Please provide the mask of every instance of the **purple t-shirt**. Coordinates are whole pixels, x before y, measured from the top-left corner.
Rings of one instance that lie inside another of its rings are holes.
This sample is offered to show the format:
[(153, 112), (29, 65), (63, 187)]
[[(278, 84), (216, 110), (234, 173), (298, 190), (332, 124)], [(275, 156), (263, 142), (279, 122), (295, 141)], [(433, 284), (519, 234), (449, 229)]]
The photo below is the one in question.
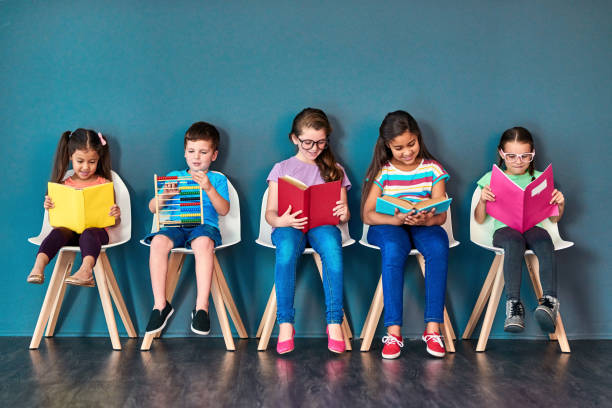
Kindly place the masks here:
[[(276, 163), (267, 177), (267, 182), (271, 181), (278, 182), (278, 178), (288, 175), (301, 181), (308, 186), (322, 184), (325, 182), (321, 176), (317, 165), (303, 162), (293, 155), (292, 157), (286, 160)], [(342, 166), (338, 164), (339, 167), (344, 171), (344, 175), (341, 186), (346, 188), (348, 191), (351, 187), (351, 184)]]

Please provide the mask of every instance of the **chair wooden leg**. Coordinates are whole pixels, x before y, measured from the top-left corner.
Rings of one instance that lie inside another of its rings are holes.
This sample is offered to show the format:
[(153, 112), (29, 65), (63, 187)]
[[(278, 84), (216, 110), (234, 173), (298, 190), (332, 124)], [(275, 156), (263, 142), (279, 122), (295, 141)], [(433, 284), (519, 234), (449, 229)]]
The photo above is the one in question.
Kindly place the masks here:
[(268, 304), (264, 313), (262, 320), (263, 326), (260, 338), (258, 345), (258, 351), (264, 351), (267, 349), (272, 330), (276, 319), (277, 305), (276, 295), (275, 290), (275, 284), (272, 289)]
[(272, 302), (275, 302), (275, 294), (274, 285), (269, 297), (261, 320), (256, 334), (256, 338), (260, 338), (264, 327), (266, 322), (266, 317), (272, 304)]
[(65, 275), (67, 266), (72, 264), (66, 251), (61, 251), (58, 255), (54, 269), (45, 296), (37, 322), (31, 342), (29, 346), (30, 349), (36, 349), (39, 347), (41, 339), (53, 307), (56, 300)]
[[(543, 297), (543, 292), (540, 279), (539, 270), (539, 262), (536, 255), (531, 254), (529, 255), (525, 255), (525, 259), (536, 297), (539, 298)], [(559, 344), (561, 351), (565, 353), (569, 353), (571, 352), (560, 314), (559, 312), (557, 316), (555, 333), (551, 333), (549, 336), (551, 340), (557, 340)]]
[[(321, 280), (323, 280), (323, 270), (321, 258), (319, 254), (315, 252), (314, 251), (313, 255)], [(350, 341), (351, 336), (350, 329), (349, 327), (348, 332), (343, 326), (343, 335), (345, 342), (346, 346), (346, 350), (351, 351), (352, 347)], [(346, 316), (343, 311), (343, 324), (346, 320), (347, 322)], [(348, 327), (348, 322), (347, 325)]]
[(495, 316), (504, 285), (503, 268), (503, 256), (500, 262), (493, 285), (487, 308), (481, 330), (476, 349), (477, 352), (485, 351), (493, 321)]
[[(455, 352), (455, 348), (453, 342), (456, 338), (450, 319), (447, 312), (446, 307), (444, 307), (443, 312), (443, 318), (444, 322), (440, 325), (447, 352)], [(425, 260), (422, 254), (418, 253), (416, 256), (423, 276), (425, 279)]]
[(382, 275), (377, 285), (371, 305), (371, 311), (367, 317), (362, 330), (362, 342), (360, 350), (363, 352), (370, 350), (371, 344), (384, 306), (382, 284)]
[[(167, 275), (166, 280), (166, 299), (171, 302), (177, 285), (185, 258), (185, 253), (171, 253), (169, 258)], [(145, 351), (151, 350), (150, 349), (153, 339), (160, 337), (162, 331), (152, 334), (145, 334), (140, 350)]]
[(65, 255), (63, 255), (67, 257), (68, 262), (64, 270), (64, 272), (61, 278), (61, 284), (60, 289), (52, 308), (50, 316), (48, 321), (46, 330), (45, 337), (52, 337), (54, 334), (62, 303), (64, 298), (66, 287), (65, 278), (69, 275), (73, 265), (76, 252), (70, 251), (65, 251)]
[(230, 328), (225, 306), (219, 285), (217, 274), (217, 270), (213, 269), (211, 285), (211, 293), (221, 328), (227, 351), (235, 351), (235, 346)]
[(228, 311), (240, 338), (247, 339), (248, 335), (230, 291), (223, 273), (222, 269), (219, 264), (216, 254), (214, 254), (214, 266), (222, 297), (225, 305)]
[(493, 284), (499, 265), (502, 255), (496, 255), (494, 258), (489, 271), (479, 295), (477, 300), (462, 336), (462, 339), (469, 339), (471, 336), (478, 322), (486, 304), (490, 296)]
[(111, 340), (112, 346), (114, 350), (121, 350), (121, 346), (115, 319), (113, 307), (109, 293), (105, 270), (102, 262), (99, 259), (94, 266), (94, 273), (96, 280), (96, 285), (98, 289), (108, 329)]
[(351, 339), (353, 338), (353, 334), (350, 328), (350, 326), (346, 317), (346, 315), (344, 315), (342, 324), (343, 328), (349, 339)]
[(129, 338), (137, 338), (138, 336), (130, 317), (120, 290), (117, 283), (115, 276), (107, 255), (105, 251), (102, 251), (99, 256), (98, 262), (102, 262), (105, 271), (110, 293), (127, 333)]

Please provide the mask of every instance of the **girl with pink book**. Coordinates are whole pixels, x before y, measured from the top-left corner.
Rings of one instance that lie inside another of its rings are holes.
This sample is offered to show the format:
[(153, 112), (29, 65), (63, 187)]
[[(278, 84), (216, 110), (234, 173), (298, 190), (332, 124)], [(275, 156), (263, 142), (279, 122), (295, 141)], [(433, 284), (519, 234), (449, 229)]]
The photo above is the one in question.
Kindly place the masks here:
[[(504, 278), (506, 285), (506, 318), (503, 330), (510, 332), (521, 332), (524, 328), (524, 307), (520, 299), (521, 278), (523, 257), (526, 249), (533, 250), (539, 261), (543, 295), (534, 313), (535, 317), (543, 331), (550, 333), (555, 331), (555, 324), (559, 306), (556, 288), (557, 277), (552, 239), (546, 230), (538, 224), (523, 232), (518, 231), (495, 219), (493, 241), (493, 245), (504, 249)], [(513, 127), (502, 134), (498, 147), (499, 161), (498, 165), (509, 179), (524, 189), (543, 172), (536, 171), (534, 163), (535, 151), (533, 138), (528, 130), (522, 127)], [(495, 196), (490, 187), (491, 176), (492, 172), (488, 172), (476, 182), (481, 189), (481, 196), (474, 212), (475, 221), (482, 224), (488, 216), (486, 208), (486, 202), (495, 202)], [(558, 222), (564, 212), (565, 202), (563, 194), (554, 188), (550, 194), (549, 204), (558, 205), (558, 215), (549, 217), (552, 222)]]

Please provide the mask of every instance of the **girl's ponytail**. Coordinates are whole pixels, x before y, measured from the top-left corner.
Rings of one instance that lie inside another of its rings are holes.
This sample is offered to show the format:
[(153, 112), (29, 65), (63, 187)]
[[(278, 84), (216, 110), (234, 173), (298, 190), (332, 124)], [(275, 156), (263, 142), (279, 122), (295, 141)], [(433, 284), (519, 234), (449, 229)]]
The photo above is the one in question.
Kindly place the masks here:
[(99, 140), (100, 145), (97, 149), (99, 156), (98, 168), (96, 173), (108, 180), (112, 182), (111, 161), (109, 146), (107, 137), (98, 132), (95, 137)]
[(69, 161), (70, 157), (69, 150), (69, 145), (70, 137), (72, 133), (71, 131), (65, 131), (61, 136), (60, 140), (56, 149), (53, 167), (52, 168), (51, 181), (57, 183), (61, 183), (68, 168)]
[(377, 178), (382, 168), (391, 157), (391, 153), (383, 137), (379, 136), (376, 143), (372, 160), (365, 177), (361, 198), (361, 213), (363, 213), (363, 207), (371, 189), (375, 179)]

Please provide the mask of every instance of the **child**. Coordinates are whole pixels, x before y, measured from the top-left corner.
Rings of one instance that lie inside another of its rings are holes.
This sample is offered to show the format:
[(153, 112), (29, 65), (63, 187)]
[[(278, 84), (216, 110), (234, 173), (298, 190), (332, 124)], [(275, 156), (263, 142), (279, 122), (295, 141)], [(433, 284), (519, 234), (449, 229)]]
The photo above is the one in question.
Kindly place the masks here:
[[(111, 163), (109, 149), (107, 141), (101, 134), (94, 131), (80, 128), (73, 132), (67, 131), (63, 133), (57, 147), (51, 179), (52, 182), (65, 184), (72, 187), (81, 189), (90, 186), (107, 183), (111, 180)], [(79, 245), (82, 256), (82, 263), (79, 269), (71, 276), (66, 278), (65, 282), (73, 285), (95, 287), (92, 271), (100, 252), (102, 245), (108, 244), (110, 238), (105, 228), (87, 228), (80, 234), (63, 227), (55, 227), (43, 241), (39, 249), (34, 266), (27, 278), (27, 282), (41, 285), (44, 281), (44, 268), (63, 246), (70, 245)], [(120, 208), (115, 204), (109, 210), (109, 215), (116, 218), (115, 226), (120, 223)], [(47, 210), (55, 207), (51, 198), (46, 194), (43, 206)], [(70, 162), (75, 174), (63, 180)]]
[(304, 234), (302, 230), (307, 221), (307, 217), (300, 217), (301, 211), (291, 212), (291, 207), (282, 215), (278, 216), (278, 178), (287, 175), (297, 178), (309, 186), (338, 180), (342, 180), (341, 194), (333, 210), (333, 215), (339, 217), (340, 223), (346, 223), (350, 217), (347, 201), (347, 191), (351, 185), (342, 166), (337, 163), (329, 145), (329, 139), (332, 129), (327, 117), (321, 109), (307, 108), (300, 112), (294, 119), (289, 139), (297, 147), (297, 154), (289, 159), (276, 163), (267, 178), (269, 186), (265, 217), (267, 222), (273, 227), (272, 240), (276, 248), (275, 277), (277, 304), (277, 319), (280, 327), (276, 352), (283, 354), (291, 352), (294, 348), (294, 338), (295, 332), (293, 328), (295, 311), (293, 307), (295, 285), (296, 263), (308, 242), (321, 257), (323, 266), (323, 284), (326, 302), (326, 312), (328, 343), (328, 350), (339, 354), (345, 351), (345, 343), (340, 324), (343, 320), (343, 276), (342, 243), (340, 230), (334, 225), (322, 225), (309, 230)]
[(425, 199), (445, 197), (448, 174), (427, 150), (417, 123), (411, 115), (404, 111), (396, 111), (386, 115), (380, 127), (372, 161), (366, 175), (362, 196), (362, 215), (364, 223), (369, 224), (368, 241), (381, 248), (383, 293), (385, 314), (384, 323), (388, 333), (383, 339), (382, 357), (388, 359), (399, 358), (403, 344), (401, 332), (403, 305), (403, 267), (412, 247), (418, 249), (425, 259), (425, 330), (421, 338), (426, 342), (426, 351), (437, 357), (444, 357), (445, 350), (440, 334), (440, 324), (443, 320), (448, 257), (448, 237), (441, 225), (446, 221), (446, 213), (435, 214), (433, 210), (416, 213), (400, 213), (397, 209), (394, 216), (376, 213), (376, 199), (384, 194), (417, 202)]
[[(196, 122), (188, 129), (184, 138), (184, 149), (188, 169), (169, 172), (167, 176), (192, 177), (200, 186), (203, 191), (202, 198), (203, 212), (205, 223), (194, 227), (165, 227), (145, 237), (145, 242), (150, 243), (150, 269), (152, 288), (155, 303), (146, 330), (147, 334), (156, 333), (162, 330), (173, 313), (173, 308), (166, 298), (166, 279), (168, 264), (168, 256), (171, 249), (183, 246), (194, 251), (197, 289), (196, 305), (192, 313), (191, 329), (195, 334), (206, 335), (210, 333), (210, 320), (208, 315), (210, 290), (212, 277), (214, 248), (221, 244), (221, 236), (218, 227), (218, 215), (226, 215), (230, 208), (227, 179), (223, 174), (209, 171), (209, 167), (218, 156), (219, 134), (214, 125), (204, 122)], [(160, 209), (166, 206), (165, 201), (178, 194), (178, 184), (167, 182), (164, 187), (160, 204)], [(156, 201), (154, 197), (149, 203), (149, 211), (156, 213)]]
[[(503, 265), (507, 299), (506, 304), (506, 318), (503, 330), (510, 332), (521, 332), (524, 328), (524, 307), (520, 300), (520, 293), (522, 264), (526, 248), (532, 249), (539, 260), (541, 281), (543, 290), (543, 298), (539, 299), (539, 305), (535, 311), (535, 317), (544, 332), (554, 332), (556, 319), (559, 308), (556, 290), (556, 272), (554, 256), (554, 247), (550, 236), (539, 224), (521, 234), (496, 219), (494, 224), (493, 245), (504, 249), (504, 261)], [(535, 152), (533, 139), (527, 128), (515, 127), (505, 131), (502, 135), (498, 146), (499, 166), (505, 165), (505, 173), (513, 181), (523, 189), (542, 172), (535, 171), (534, 160)], [(482, 190), (479, 202), (474, 211), (475, 220), (479, 223), (483, 223), (488, 215), (485, 210), (487, 201), (495, 201), (495, 197), (489, 186), (491, 175), (490, 170), (477, 183)], [(558, 205), (559, 216), (550, 217), (551, 222), (558, 222), (564, 211), (565, 202), (563, 194), (555, 188), (549, 203)]]

